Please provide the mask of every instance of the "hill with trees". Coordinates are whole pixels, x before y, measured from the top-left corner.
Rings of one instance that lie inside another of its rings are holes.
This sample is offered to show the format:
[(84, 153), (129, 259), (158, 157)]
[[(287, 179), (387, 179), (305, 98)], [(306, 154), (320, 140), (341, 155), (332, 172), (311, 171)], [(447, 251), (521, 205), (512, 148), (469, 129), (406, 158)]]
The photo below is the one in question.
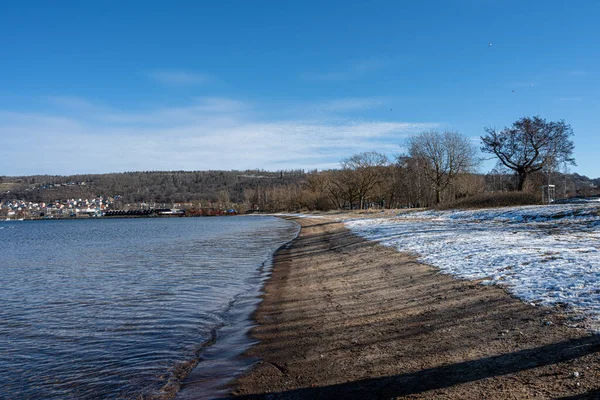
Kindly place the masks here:
[[(358, 154), (342, 162), (342, 168), (323, 171), (199, 171), (129, 172), (125, 173), (63, 176), (44, 176), (0, 177), (0, 203), (17, 199), (36, 202), (50, 202), (58, 199), (79, 198), (89, 198), (97, 196), (120, 196), (120, 206), (138, 203), (160, 203), (164, 204), (198, 202), (226, 207), (237, 207), (244, 210), (255, 209), (275, 211), (305, 209), (310, 210), (353, 209), (373, 207), (384, 208), (420, 207), (435, 206), (438, 202), (438, 192), (417, 160), (408, 156), (402, 156), (393, 161), (387, 161), (383, 155)], [(495, 169), (487, 174), (466, 172), (458, 173), (439, 195), (439, 203), (446, 204), (484, 193), (507, 193), (518, 189), (519, 177), (503, 169)], [(557, 198), (600, 194), (600, 179), (593, 179), (577, 174), (551, 173), (550, 177), (541, 171), (530, 175), (523, 190), (538, 197), (539, 187), (550, 181), (556, 185)]]
[(415, 135), (406, 142), (408, 152), (391, 160), (385, 155), (375, 152), (366, 152), (355, 154), (341, 161), (339, 169), (306, 171), (302, 170), (268, 171), (258, 170), (236, 171), (154, 171), (62, 176), (46, 176), (0, 177), (0, 203), (16, 199), (34, 202), (49, 202), (65, 199), (89, 198), (101, 196), (120, 199), (116, 207), (147, 203), (161, 204), (188, 203), (195, 207), (236, 208), (241, 211), (254, 210), (276, 211), (305, 209), (314, 210), (447, 206), (459, 201), (466, 205), (465, 198), (482, 198), (486, 204), (494, 204), (493, 194), (525, 191), (525, 196), (504, 196), (500, 204), (520, 198), (529, 204), (537, 198), (541, 199), (541, 186), (554, 185), (557, 199), (578, 196), (600, 195), (600, 178), (594, 179), (568, 172), (567, 166), (574, 163), (573, 154), (572, 129), (563, 121), (549, 122), (539, 117), (524, 117), (500, 131), (488, 128), (481, 138), (483, 152), (495, 155), (498, 159), (497, 167), (487, 174), (475, 173), (479, 160), (471, 141), (461, 133), (429, 131)]

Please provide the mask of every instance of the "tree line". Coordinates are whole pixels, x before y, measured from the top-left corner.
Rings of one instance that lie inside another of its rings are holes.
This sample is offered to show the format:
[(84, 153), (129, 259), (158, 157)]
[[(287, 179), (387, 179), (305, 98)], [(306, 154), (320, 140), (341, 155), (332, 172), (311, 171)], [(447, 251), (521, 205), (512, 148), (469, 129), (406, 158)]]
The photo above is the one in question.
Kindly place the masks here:
[[(494, 155), (497, 159), (497, 166), (491, 173), (484, 176), (476, 172), (481, 160), (472, 141), (464, 135), (454, 131), (426, 131), (411, 137), (406, 143), (406, 153), (398, 156), (393, 160), (378, 152), (366, 152), (354, 155), (340, 162), (341, 169), (320, 172), (315, 171), (307, 175), (300, 186), (277, 188), (262, 193), (254, 192), (249, 199), (252, 206), (262, 209), (286, 209), (305, 208), (311, 210), (334, 209), (420, 207), (437, 206), (482, 193), (515, 191), (537, 193), (539, 187), (552, 182), (565, 197), (569, 191), (566, 175), (563, 169), (563, 180), (557, 177), (559, 166), (575, 165), (573, 156), (574, 144), (571, 138), (573, 132), (570, 126), (563, 121), (552, 122), (536, 116), (522, 118), (501, 130), (486, 128), (485, 135), (481, 136), (481, 153)], [(573, 188), (572, 194), (587, 194), (595, 189), (593, 183), (578, 189)]]
[[(575, 174), (569, 174), (565, 167), (574, 164), (573, 154), (572, 128), (563, 121), (549, 122), (539, 117), (526, 117), (501, 130), (486, 128), (485, 135), (481, 136), (480, 149), (483, 154), (490, 154), (497, 159), (497, 167), (488, 174), (481, 174), (476, 171), (482, 161), (472, 140), (455, 131), (426, 131), (411, 137), (405, 143), (406, 152), (392, 158), (377, 152), (363, 152), (341, 160), (340, 168), (322, 171), (291, 170), (274, 172), (258, 170), (246, 171), (153, 171), (90, 175), (56, 176), (0, 177), (0, 183), (12, 183), (10, 193), (0, 193), (0, 200), (16, 198), (34, 201), (51, 201), (64, 198), (120, 195), (122, 203), (154, 202), (159, 203), (193, 202), (213, 207), (233, 207), (243, 210), (277, 211), (306, 209), (313, 210), (418, 207), (427, 207), (451, 203), (457, 200), (484, 193), (523, 191), (537, 193), (540, 186), (552, 180), (559, 194), (591, 194), (600, 183)], [(72, 186), (69, 182), (86, 183)]]

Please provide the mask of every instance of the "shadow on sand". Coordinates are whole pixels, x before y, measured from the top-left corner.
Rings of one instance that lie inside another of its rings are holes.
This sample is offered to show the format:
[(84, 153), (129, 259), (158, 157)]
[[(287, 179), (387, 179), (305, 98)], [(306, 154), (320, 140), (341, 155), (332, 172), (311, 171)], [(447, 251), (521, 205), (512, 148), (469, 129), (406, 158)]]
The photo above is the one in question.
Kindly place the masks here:
[[(589, 336), (581, 338), (548, 345), (532, 349), (522, 350), (517, 352), (439, 367), (401, 375), (362, 380), (322, 387), (306, 388), (267, 394), (238, 396), (232, 398), (239, 399), (328, 399), (336, 398), (353, 399), (384, 399), (416, 394), (492, 377), (514, 373), (528, 369), (567, 361), (600, 351), (600, 338), (596, 336)], [(595, 390), (587, 393), (570, 397), (564, 397), (561, 399), (600, 399), (600, 390)]]

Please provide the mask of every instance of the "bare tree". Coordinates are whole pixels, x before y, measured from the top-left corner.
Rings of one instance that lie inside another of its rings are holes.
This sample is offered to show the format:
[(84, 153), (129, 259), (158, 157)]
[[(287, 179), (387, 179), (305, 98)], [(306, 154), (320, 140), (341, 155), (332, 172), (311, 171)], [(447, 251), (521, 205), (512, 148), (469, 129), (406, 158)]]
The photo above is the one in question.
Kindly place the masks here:
[(432, 191), (429, 184), (427, 184), (424, 172), (423, 162), (419, 163), (419, 160), (404, 154), (397, 157), (397, 161), (395, 166), (397, 171), (396, 178), (398, 182), (399, 189), (403, 202), (402, 206), (413, 207), (421, 207), (426, 206), (430, 203)]
[(441, 194), (453, 181), (459, 173), (470, 172), (477, 164), (476, 151), (467, 137), (457, 132), (451, 131), (446, 131), (442, 133), (434, 130), (429, 130), (412, 137), (408, 141), (408, 147), (410, 156), (418, 162), (423, 169), (426, 178), (432, 186), (435, 191), (435, 201), (438, 205), (441, 201)]
[(329, 198), (336, 208), (342, 209), (346, 203), (349, 203), (351, 209), (353, 203), (356, 198), (356, 195), (353, 188), (348, 180), (348, 175), (347, 171), (337, 170), (331, 170), (326, 172), (328, 179), (330, 183), (327, 188)]
[(375, 152), (365, 152), (351, 156), (341, 161), (342, 171), (341, 178), (348, 191), (352, 193), (358, 202), (361, 209), (365, 206), (365, 201), (373, 191), (375, 187), (385, 179), (385, 175), (381, 169), (390, 163), (386, 155)]
[(555, 122), (549, 122), (537, 116), (532, 117), (525, 117), (518, 120), (510, 127), (506, 127), (499, 132), (491, 128), (485, 128), (487, 135), (481, 137), (482, 142), (481, 151), (487, 153), (494, 154), (504, 166), (516, 172), (519, 178), (517, 191), (522, 191), (527, 177), (532, 173), (550, 167), (555, 164), (566, 163), (575, 165), (573, 155), (574, 145), (570, 138), (573, 134), (571, 127), (562, 120)]
[(331, 203), (329, 199), (329, 189), (330, 183), (328, 174), (324, 173), (320, 173), (315, 170), (307, 174), (305, 180), (301, 185), (302, 190), (300, 194), (301, 194), (298, 200), (300, 206), (307, 208), (310, 210), (326, 210), (331, 208)]
[(381, 208), (397, 208), (402, 202), (403, 193), (402, 192), (402, 170), (398, 166), (396, 162), (392, 164), (381, 168), (382, 172), (382, 178), (379, 184), (374, 187), (372, 197)]

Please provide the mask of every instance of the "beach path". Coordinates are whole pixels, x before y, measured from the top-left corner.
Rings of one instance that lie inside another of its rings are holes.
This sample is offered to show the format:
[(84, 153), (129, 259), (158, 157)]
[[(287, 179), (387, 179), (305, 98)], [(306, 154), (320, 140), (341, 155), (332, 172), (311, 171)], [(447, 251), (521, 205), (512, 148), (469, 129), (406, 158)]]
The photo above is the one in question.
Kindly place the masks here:
[(298, 399), (309, 398), (379, 399), (384, 398), (429, 399), (569, 399), (600, 398), (600, 338), (581, 328), (572, 326), (578, 324), (560, 310), (533, 306), (510, 296), (501, 288), (453, 278), (432, 267), (416, 262), (413, 256), (360, 239), (335, 220), (302, 218), (295, 220), (303, 226), (299, 237), (289, 246), (276, 253), (273, 273), (265, 288), (264, 300), (255, 314), (257, 324), (251, 335), (260, 342), (248, 351), (248, 355), (262, 360), (232, 385), (233, 396), (240, 398)]

